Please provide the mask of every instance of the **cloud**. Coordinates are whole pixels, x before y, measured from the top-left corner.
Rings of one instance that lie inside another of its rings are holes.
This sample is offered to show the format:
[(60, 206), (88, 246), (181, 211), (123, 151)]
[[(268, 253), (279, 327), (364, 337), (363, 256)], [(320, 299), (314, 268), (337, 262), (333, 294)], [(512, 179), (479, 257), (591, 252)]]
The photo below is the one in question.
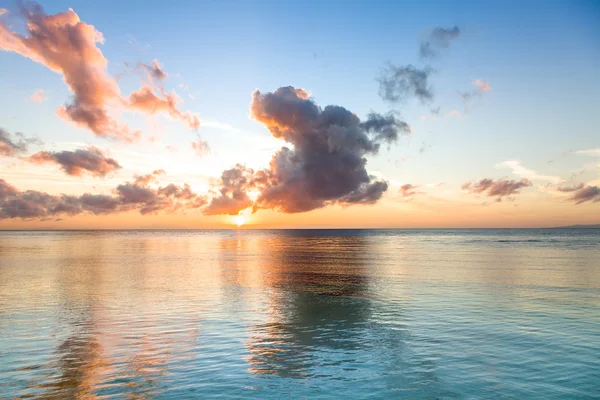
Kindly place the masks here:
[(204, 141), (199, 138), (198, 139), (197, 141), (192, 141), (191, 144), (192, 148), (196, 154), (196, 155), (200, 156), (204, 156), (210, 152), (210, 148), (208, 142)]
[(559, 187), (556, 189), (560, 192), (566, 192), (564, 193), (573, 192), (581, 189), (585, 186), (584, 185), (583, 183), (579, 183), (581, 184), (570, 186), (565, 186)]
[[(153, 114), (159, 111), (164, 111), (195, 129), (199, 126), (199, 120), (195, 115), (176, 109), (176, 97), (174, 93), (168, 94), (161, 90), (162, 98), (155, 95), (152, 88), (145, 86), (131, 95), (129, 99), (123, 99), (115, 79), (107, 73), (108, 62), (97, 44), (103, 44), (104, 40), (102, 33), (93, 26), (81, 21), (78, 15), (72, 10), (48, 16), (39, 4), (28, 2), (21, 9), (21, 14), (26, 21), (26, 34), (22, 35), (12, 30), (5, 24), (0, 21), (0, 49), (17, 53), (45, 66), (51, 70), (63, 76), (65, 82), (73, 94), (73, 101), (60, 107), (57, 112), (59, 116), (91, 131), (97, 136), (129, 142), (137, 140), (142, 134), (138, 131), (133, 131), (125, 124), (117, 122), (108, 112), (108, 107), (129, 108)], [(149, 75), (151, 82), (160, 81), (167, 76), (156, 59), (151, 65), (142, 64)]]
[(404, 197), (410, 197), (418, 193), (416, 190), (419, 187), (411, 184), (405, 184), (400, 187), (400, 192), (403, 198)]
[(461, 113), (457, 110), (451, 110), (451, 111), (445, 114), (445, 116), (449, 118), (456, 117), (460, 117)]
[[(574, 202), (578, 205), (588, 201), (593, 202), (600, 202), (600, 186), (586, 186), (580, 185), (574, 188), (570, 188), (573, 193), (569, 200)], [(565, 192), (564, 187), (563, 190), (557, 189)]]
[(394, 103), (404, 101), (412, 97), (418, 98), (421, 102), (426, 103), (434, 99), (434, 95), (429, 80), (433, 70), (428, 67), (419, 69), (411, 65), (402, 66), (398, 66), (388, 63), (387, 67), (383, 70), (377, 80), (379, 83), (379, 95), (383, 100)]
[(47, 98), (43, 89), (37, 89), (29, 98), (29, 99), (35, 102), (41, 103), (47, 100)]
[(488, 82), (480, 79), (476, 79), (472, 84), (476, 87), (472, 90), (459, 93), (464, 102), (465, 114), (470, 110), (471, 104), (472, 99), (476, 97), (480, 97), (486, 92), (492, 91), (492, 88)]
[(456, 40), (459, 36), (461, 32), (457, 26), (450, 28), (445, 28), (437, 27), (431, 30), (421, 41), (419, 49), (419, 54), (422, 59), (430, 59), (439, 56), (440, 52), (449, 48), (452, 41)]
[(159, 62), (155, 58), (151, 64), (139, 63), (139, 66), (143, 69), (148, 73), (148, 77), (153, 81), (163, 81), (168, 75), (163, 69)]
[(532, 186), (532, 182), (524, 178), (519, 181), (502, 179), (495, 181), (491, 179), (486, 178), (474, 183), (468, 182), (463, 184), (460, 189), (468, 191), (471, 193), (484, 194), (489, 197), (497, 197), (496, 201), (500, 201), (504, 197), (519, 194), (521, 189)]
[(10, 12), (8, 10), (4, 8), (0, 8), (0, 16), (4, 15), (8, 13)]
[[(268, 169), (254, 171), (241, 165), (224, 172), (218, 196), (214, 198), (205, 213), (234, 213), (251, 205), (255, 209), (272, 209), (288, 213), (303, 212), (331, 205), (374, 204), (388, 188), (387, 182), (375, 178), (366, 171), (367, 155), (377, 153), (383, 143), (394, 143), (401, 134), (409, 134), (410, 128), (405, 122), (398, 120), (394, 114), (383, 115), (371, 112), (364, 121), (343, 107), (331, 105), (321, 109), (310, 97), (306, 90), (289, 86), (279, 88), (273, 92), (263, 93), (257, 90), (252, 95), (250, 111), (252, 117), (266, 126), (274, 137), (282, 139), (291, 145), (279, 149), (273, 156)], [(251, 201), (247, 194), (251, 190), (259, 193), (255, 201)]]
[(0, 156), (15, 156), (26, 152), (30, 144), (38, 144), (42, 143), (37, 139), (33, 138), (27, 138), (21, 133), (11, 134), (2, 128), (0, 128)]
[(560, 183), (563, 180), (557, 176), (552, 176), (540, 175), (535, 171), (522, 166), (521, 162), (516, 160), (508, 160), (503, 162), (496, 165), (497, 167), (502, 168), (510, 168), (514, 174), (531, 180), (536, 180), (547, 181), (556, 184)]
[(199, 118), (194, 114), (187, 112), (183, 112), (177, 109), (177, 95), (173, 91), (170, 95), (160, 88), (161, 97), (156, 95), (153, 88), (149, 86), (142, 86), (139, 90), (135, 91), (129, 96), (127, 100), (129, 107), (151, 114), (155, 114), (159, 112), (166, 112), (173, 118), (185, 122), (191, 129), (198, 129), (200, 125)]
[(76, 176), (81, 176), (86, 172), (98, 177), (102, 177), (121, 168), (118, 162), (112, 158), (106, 157), (102, 151), (94, 146), (86, 149), (80, 149), (73, 151), (50, 152), (46, 151), (41, 151), (29, 157), (29, 161), (36, 164), (51, 163), (57, 164), (67, 175)]
[(588, 201), (595, 202), (600, 202), (600, 187), (596, 186), (588, 185), (587, 186), (582, 183), (574, 185), (558, 187), (557, 190), (564, 193), (574, 193), (567, 199), (576, 203), (577, 205)]
[(45, 66), (64, 77), (65, 82), (74, 94), (73, 102), (59, 108), (59, 115), (89, 129), (98, 136), (116, 138), (130, 141), (140, 134), (131, 131), (126, 125), (120, 125), (107, 114), (106, 106), (111, 103), (118, 104), (120, 99), (119, 89), (114, 79), (107, 74), (107, 61), (96, 44), (103, 43), (103, 35), (93, 26), (82, 22), (77, 14), (71, 9), (65, 12), (52, 15), (45, 14), (40, 6), (34, 3), (27, 3), (21, 10), (27, 22), (26, 36), (13, 32), (4, 24), (0, 23), (0, 49), (15, 52)]
[(600, 148), (595, 148), (593, 149), (589, 149), (576, 151), (576, 154), (581, 154), (595, 156), (600, 156)]
[(86, 193), (80, 196), (64, 195), (55, 195), (33, 190), (21, 191), (8, 183), (4, 179), (0, 179), (0, 219), (20, 218), (25, 219), (38, 219), (42, 220), (66, 215), (93, 214), (97, 215), (114, 214), (129, 211), (137, 211), (143, 215), (161, 212), (176, 212), (199, 208), (206, 204), (206, 198), (194, 193), (188, 185), (179, 186), (172, 184), (156, 188), (149, 187), (149, 183), (155, 183), (156, 176), (163, 171), (156, 171), (151, 174), (136, 177), (133, 182), (127, 182), (118, 186), (111, 195)]
[(254, 205), (247, 192), (256, 186), (253, 170), (238, 163), (234, 168), (223, 171), (221, 178), (221, 183), (220, 188), (207, 207), (204, 211), (204, 214), (209, 215), (225, 214), (234, 215), (238, 214), (242, 210)]

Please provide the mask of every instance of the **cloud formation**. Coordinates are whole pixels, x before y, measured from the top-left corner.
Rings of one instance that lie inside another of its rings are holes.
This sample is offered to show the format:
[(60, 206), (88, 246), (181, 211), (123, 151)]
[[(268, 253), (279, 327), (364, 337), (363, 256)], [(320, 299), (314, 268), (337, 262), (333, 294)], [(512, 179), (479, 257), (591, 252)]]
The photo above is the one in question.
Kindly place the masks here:
[(18, 132), (14, 134), (11, 134), (2, 128), (0, 128), (0, 156), (16, 156), (23, 153), (27, 151), (29, 144), (40, 143), (39, 139), (27, 138), (22, 134)]
[(131, 131), (127, 126), (119, 124), (108, 115), (106, 105), (119, 102), (120, 96), (118, 87), (115, 80), (106, 73), (107, 61), (96, 44), (104, 42), (103, 35), (93, 26), (82, 22), (77, 14), (71, 9), (65, 12), (52, 15), (45, 14), (41, 7), (34, 3), (28, 3), (22, 7), (21, 12), (27, 23), (26, 36), (12, 31), (4, 24), (0, 22), (0, 49), (15, 52), (45, 66), (64, 77), (65, 82), (74, 94), (73, 102), (59, 108), (59, 115), (91, 130), (95, 135), (126, 140), (132, 140), (137, 134)]
[(460, 188), (464, 190), (471, 192), (469, 193), (484, 194), (489, 197), (496, 197), (499, 202), (504, 197), (519, 194), (521, 189), (532, 186), (532, 182), (524, 178), (519, 181), (502, 179), (495, 181), (489, 178), (485, 178), (473, 183), (469, 182), (465, 183)]
[(159, 62), (156, 59), (150, 64), (141, 63), (138, 65), (148, 73), (148, 77), (153, 81), (163, 81), (168, 75), (163, 69)]
[(418, 193), (416, 190), (419, 187), (411, 184), (405, 184), (400, 187), (400, 192), (403, 198), (404, 197), (410, 197)]
[(480, 79), (473, 80), (474, 89), (472, 90), (459, 93), (464, 102), (465, 113), (469, 111), (471, 104), (473, 98), (480, 97), (486, 92), (492, 91), (492, 88), (488, 82)]
[[(343, 107), (331, 105), (321, 108), (313, 101), (306, 90), (289, 86), (279, 88), (273, 92), (263, 93), (257, 90), (253, 93), (250, 108), (251, 116), (266, 126), (274, 137), (283, 139), (294, 147), (283, 147), (275, 153), (268, 168), (257, 171), (239, 165), (223, 173), (219, 195), (212, 200), (206, 213), (234, 213), (251, 205), (255, 209), (272, 209), (288, 213), (304, 212), (334, 204), (344, 205), (361, 204), (372, 204), (379, 200), (388, 187), (387, 181), (376, 179), (366, 171), (367, 154), (376, 154), (382, 144), (395, 142), (401, 134), (410, 134), (410, 126), (392, 114), (370, 113), (364, 121)], [(252, 201), (248, 196), (250, 189), (258, 192), (256, 200)]]
[(437, 27), (431, 30), (421, 41), (419, 49), (419, 54), (422, 59), (430, 59), (439, 56), (440, 52), (449, 48), (452, 41), (456, 40), (459, 36), (461, 32), (457, 26), (447, 28)]
[(0, 179), (0, 219), (8, 219), (13, 218), (46, 220), (52, 218), (85, 214), (101, 215), (119, 213), (129, 211), (137, 211), (143, 215), (161, 212), (174, 212), (198, 208), (206, 204), (205, 197), (195, 194), (187, 184), (180, 186), (172, 184), (152, 189), (148, 184), (156, 182), (156, 176), (163, 171), (156, 171), (151, 174), (136, 177), (133, 182), (127, 182), (118, 186), (111, 195), (86, 193), (80, 196), (64, 195), (55, 195), (33, 190), (21, 191), (8, 183), (4, 179)]
[(508, 160), (503, 162), (496, 165), (498, 167), (502, 168), (506, 167), (511, 169), (513, 174), (517, 175), (524, 178), (535, 181), (537, 180), (546, 181), (556, 184), (560, 183), (563, 180), (557, 176), (548, 176), (539, 174), (534, 170), (527, 168), (522, 165), (520, 161), (516, 160)]
[(155, 114), (159, 112), (167, 112), (172, 118), (177, 119), (183, 122), (193, 129), (198, 129), (200, 125), (198, 117), (192, 113), (180, 111), (177, 107), (177, 96), (175, 92), (169, 94), (160, 88), (161, 97), (157, 96), (152, 87), (148, 86), (144, 86), (132, 93), (127, 100), (129, 107), (151, 114)]
[(35, 102), (41, 103), (47, 100), (47, 97), (43, 89), (37, 89), (29, 98), (29, 99)]
[(600, 187), (588, 185), (586, 187), (582, 182), (581, 184), (565, 187), (559, 187), (557, 190), (561, 192), (574, 193), (567, 199), (574, 202), (578, 205), (588, 201), (593, 202), (600, 202)]
[(203, 156), (209, 153), (210, 152), (210, 148), (208, 142), (205, 141), (198, 138), (198, 140), (194, 141), (191, 142), (192, 149), (193, 149), (197, 156)]
[(427, 67), (420, 69), (411, 65), (401, 66), (397, 66), (389, 62), (377, 79), (379, 83), (379, 94), (382, 99), (389, 102), (396, 103), (404, 101), (412, 97), (416, 97), (423, 103), (430, 102), (434, 97), (431, 85), (428, 80), (433, 72), (431, 68)]
[(95, 147), (90, 147), (86, 149), (80, 149), (73, 151), (63, 151), (57, 152), (41, 151), (29, 157), (30, 162), (37, 164), (53, 163), (59, 165), (62, 170), (68, 175), (73, 176), (82, 176), (86, 171), (93, 176), (102, 177), (121, 168), (118, 162), (112, 158), (106, 157), (102, 151)]
[[(108, 107), (126, 108), (131, 107), (154, 114), (158, 110), (165, 111), (195, 128), (199, 125), (198, 118), (194, 115), (177, 110), (174, 94), (168, 95), (163, 92), (163, 99), (159, 98), (150, 90), (144, 87), (133, 94), (134, 98), (145, 95), (146, 103), (141, 104), (135, 101), (129, 102), (122, 98), (116, 80), (107, 73), (108, 62), (97, 45), (104, 42), (103, 35), (93, 26), (81, 21), (78, 15), (72, 10), (48, 16), (39, 4), (29, 2), (21, 7), (21, 15), (26, 21), (26, 34), (22, 35), (10, 29), (7, 25), (0, 21), (0, 49), (17, 53), (45, 66), (55, 72), (62, 75), (66, 84), (74, 95), (73, 101), (59, 108), (58, 115), (93, 132), (97, 136), (131, 142), (138, 139), (141, 135), (139, 131), (132, 131), (126, 124), (117, 122), (108, 112)], [(166, 75), (158, 63), (153, 61), (152, 65), (145, 65), (150, 76), (159, 80), (163, 79)], [(154, 107), (148, 104), (153, 99)], [(155, 97), (149, 100), (151, 93)]]

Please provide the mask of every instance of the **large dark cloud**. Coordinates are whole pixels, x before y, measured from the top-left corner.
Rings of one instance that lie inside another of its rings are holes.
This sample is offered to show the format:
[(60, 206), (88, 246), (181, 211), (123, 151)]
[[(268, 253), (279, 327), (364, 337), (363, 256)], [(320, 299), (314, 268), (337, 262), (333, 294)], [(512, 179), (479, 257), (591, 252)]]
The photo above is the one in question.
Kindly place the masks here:
[(26, 138), (23, 134), (18, 132), (14, 134), (11, 134), (2, 128), (0, 128), (0, 156), (16, 156), (21, 154), (27, 151), (29, 145), (34, 143), (39, 144), (40, 140), (31, 138)]
[(67, 175), (76, 176), (80, 176), (87, 172), (94, 176), (102, 176), (122, 168), (115, 159), (108, 157), (99, 149), (95, 147), (91, 147), (86, 149), (80, 149), (73, 151), (63, 151), (57, 152), (41, 151), (29, 157), (29, 161), (37, 164), (50, 163), (56, 163)]
[(419, 54), (422, 59), (430, 59), (436, 57), (444, 50), (449, 48), (452, 41), (458, 38), (461, 32), (457, 26), (450, 28), (437, 27), (431, 30), (421, 41), (419, 49)]
[(473, 183), (469, 182), (462, 185), (461, 188), (472, 193), (480, 194), (484, 194), (489, 197), (496, 197), (499, 202), (503, 197), (518, 194), (522, 188), (524, 188), (532, 186), (532, 182), (524, 178), (519, 181), (502, 179), (494, 181), (493, 179), (485, 178)]
[(573, 193), (569, 198), (569, 200), (579, 204), (586, 202), (600, 202), (600, 187), (588, 185), (586, 187), (582, 182), (581, 184), (568, 187), (559, 187), (557, 190), (562, 192)]
[(420, 69), (412, 65), (398, 66), (388, 63), (377, 79), (379, 83), (379, 94), (382, 99), (394, 103), (401, 102), (413, 97), (418, 98), (421, 102), (426, 103), (432, 101), (434, 97), (433, 91), (429, 80), (433, 70), (428, 67)]
[(136, 210), (142, 214), (155, 214), (159, 212), (175, 212), (181, 210), (200, 208), (206, 204), (206, 199), (192, 191), (189, 185), (178, 186), (173, 184), (156, 188), (150, 187), (149, 183), (156, 183), (156, 176), (164, 171), (155, 171), (151, 174), (138, 176), (131, 182), (127, 182), (118, 186), (111, 195), (101, 194), (91, 194), (87, 193), (80, 196), (64, 195), (54, 195), (34, 190), (21, 191), (8, 183), (4, 179), (0, 179), (0, 219), (18, 218), (27, 219), (44, 219), (54, 218), (66, 215), (91, 214), (102, 215)]
[[(388, 188), (387, 182), (375, 178), (366, 171), (367, 155), (376, 154), (383, 143), (393, 143), (399, 136), (410, 132), (410, 127), (393, 114), (384, 115), (372, 113), (363, 121), (343, 107), (330, 105), (322, 109), (311, 99), (305, 90), (287, 86), (268, 93), (254, 92), (250, 106), (251, 116), (264, 124), (275, 137), (285, 140), (290, 146), (279, 149), (272, 158), (268, 169), (255, 171), (239, 165), (223, 173), (220, 191), (205, 212), (234, 214), (251, 205), (256, 209), (272, 209), (288, 213), (304, 212), (330, 205), (374, 204)], [(252, 189), (258, 193), (254, 203), (247, 195)]]

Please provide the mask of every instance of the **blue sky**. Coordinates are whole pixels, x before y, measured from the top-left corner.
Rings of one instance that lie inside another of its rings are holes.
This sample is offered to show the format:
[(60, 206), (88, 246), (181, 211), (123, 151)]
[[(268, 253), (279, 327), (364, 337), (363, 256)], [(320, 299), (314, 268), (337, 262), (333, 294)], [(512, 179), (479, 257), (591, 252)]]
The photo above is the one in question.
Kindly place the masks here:
[[(73, 8), (81, 19), (103, 33), (105, 41), (99, 47), (109, 62), (108, 73), (117, 77), (128, 69), (124, 66), (158, 59), (169, 74), (166, 87), (175, 90), (184, 101), (183, 108), (197, 114), (203, 123), (198, 134), (211, 145), (211, 154), (203, 159), (179, 156), (181, 174), (197, 173), (205, 188), (209, 177), (238, 162), (257, 168), (268, 163), (274, 150), (280, 146), (264, 126), (249, 118), (248, 104), (255, 88), (267, 93), (287, 84), (307, 89), (319, 105), (340, 104), (363, 118), (371, 111), (397, 111), (412, 127), (414, 134), (368, 160), (368, 168), (399, 184), (445, 182), (455, 185), (484, 177), (520, 178), (508, 169), (499, 168), (496, 164), (513, 159), (543, 175), (555, 175), (567, 180), (571, 174), (585, 168), (584, 181), (598, 180), (597, 158), (563, 153), (600, 147), (600, 78), (600, 4), (594, 1), (564, 2), (432, 2), (314, 2), (227, 2), (57, 1), (41, 3), (49, 15)], [(4, 130), (35, 135), (58, 150), (69, 144), (90, 144), (148, 155), (156, 151), (155, 147), (135, 147), (109, 143), (56, 117), (56, 109), (72, 96), (59, 75), (19, 54), (0, 51), (1, 77), (0, 117)], [(432, 63), (435, 101), (427, 106), (414, 99), (392, 106), (379, 98), (377, 77), (386, 62), (424, 66), (418, 55), (419, 40), (432, 28), (460, 26), (461, 36)], [(183, 125), (156, 117), (162, 126), (160, 143), (184, 148), (195, 133)], [(493, 90), (474, 100), (467, 114), (458, 92), (472, 90), (475, 79), (487, 80)], [(139, 87), (139, 78), (129, 75), (117, 80), (124, 95)], [(42, 87), (49, 101), (33, 104), (27, 97)], [(142, 116), (124, 116), (131, 125), (147, 130), (148, 124)], [(441, 116), (435, 120), (420, 120), (433, 107), (440, 106)], [(230, 124), (234, 130), (215, 129), (210, 123)], [(17, 9), (12, 2), (0, 1), (0, 8)], [(454, 109), (460, 112), (460, 117), (443, 117)], [(146, 164), (126, 171), (141, 173)], [(173, 164), (167, 155), (160, 162)]]

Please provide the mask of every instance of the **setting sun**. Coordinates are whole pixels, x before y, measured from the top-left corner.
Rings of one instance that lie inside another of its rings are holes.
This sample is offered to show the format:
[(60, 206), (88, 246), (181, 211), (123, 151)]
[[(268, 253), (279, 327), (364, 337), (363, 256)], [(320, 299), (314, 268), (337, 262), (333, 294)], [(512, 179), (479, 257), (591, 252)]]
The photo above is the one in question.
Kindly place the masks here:
[(239, 227), (241, 227), (246, 221), (246, 217), (243, 215), (236, 215), (238, 216), (234, 216), (233, 219), (234, 223)]

